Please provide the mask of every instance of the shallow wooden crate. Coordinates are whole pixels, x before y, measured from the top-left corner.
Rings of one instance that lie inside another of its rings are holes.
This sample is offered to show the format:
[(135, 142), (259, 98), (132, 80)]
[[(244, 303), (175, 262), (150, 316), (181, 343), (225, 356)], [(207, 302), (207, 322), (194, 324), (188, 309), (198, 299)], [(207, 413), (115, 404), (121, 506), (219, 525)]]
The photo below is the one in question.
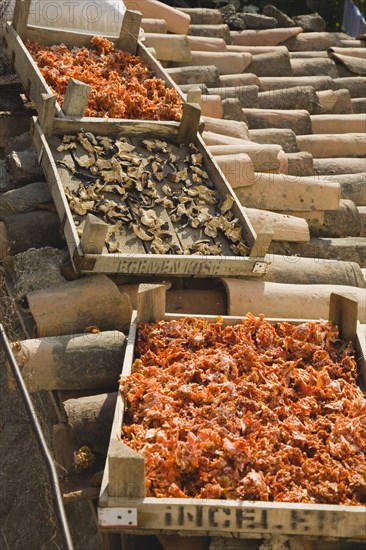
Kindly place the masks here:
[[(99, 499), (98, 518), (100, 529), (105, 532), (121, 532), (140, 534), (170, 534), (251, 538), (257, 538), (270, 535), (280, 535), (361, 541), (366, 540), (366, 506), (356, 506), (227, 500), (183, 498), (157, 498), (145, 497), (145, 487), (143, 457), (120, 442), (125, 405), (120, 393), (116, 405), (104, 475)], [(160, 285), (141, 285), (138, 298), (138, 310), (133, 313), (122, 373), (122, 377), (129, 376), (134, 359), (137, 322), (151, 322), (157, 319), (171, 320), (180, 319), (179, 315), (165, 313), (165, 289)], [(357, 302), (332, 293), (330, 304), (329, 319), (339, 326), (341, 338), (354, 341), (363, 387), (366, 383), (365, 347), (360, 325), (357, 320)], [(242, 319), (228, 316), (222, 318), (225, 326), (238, 324)], [(299, 319), (266, 319), (273, 323), (283, 321), (298, 324), (307, 321)], [(208, 321), (216, 321), (214, 316), (198, 316)]]
[[(227, 195), (231, 195), (235, 201), (232, 210), (243, 230), (243, 236), (251, 251), (249, 256), (237, 256), (229, 250), (224, 253), (227, 255), (213, 256), (139, 253), (126, 245), (126, 253), (110, 253), (102, 246), (97, 253), (85, 252), (87, 243), (83, 240), (84, 234), (79, 238), (64, 190), (68, 183), (60, 175), (50, 144), (55, 136), (61, 137), (65, 134), (73, 134), (80, 131), (80, 122), (54, 118), (50, 135), (46, 137), (37, 120), (33, 118), (32, 138), (51, 191), (62, 226), (71, 257), (76, 269), (82, 272), (98, 272), (134, 274), (152, 274), (177, 276), (217, 277), (226, 276), (260, 277), (265, 273), (269, 263), (265, 256), (271, 240), (271, 232), (260, 234), (256, 237), (253, 229), (230, 186), (211, 156), (207, 151), (199, 135), (196, 135), (193, 141), (203, 157), (205, 169), (219, 196), (224, 200)], [(166, 122), (155, 125), (149, 122), (123, 121), (118, 123), (105, 121), (101, 126), (99, 122), (85, 121), (82, 128), (86, 132), (96, 132), (100, 135), (113, 136), (117, 134), (129, 138), (153, 138), (168, 139), (175, 144), (186, 143), (185, 123)]]
[[(17, 0), (14, 15), (12, 22), (6, 22), (4, 27), (3, 48), (14, 70), (17, 74), (28, 96), (34, 104), (38, 112), (41, 125), (46, 133), (50, 124), (50, 119), (54, 116), (61, 118), (78, 118), (81, 127), (88, 121), (94, 121), (103, 124), (106, 118), (100, 117), (83, 117), (88, 95), (87, 86), (82, 83), (78, 86), (69, 85), (67, 92), (69, 96), (69, 111), (59, 105), (54, 95), (25, 45), (26, 40), (38, 42), (45, 46), (49, 46), (62, 43), (69, 47), (91, 47), (90, 41), (93, 36), (90, 32), (44, 28), (37, 26), (28, 25), (29, 12), (31, 0)], [(183, 94), (161, 65), (138, 39), (141, 19), (141, 13), (133, 11), (126, 10), (119, 36), (103, 35), (120, 49), (138, 56), (149, 65), (154, 72), (156, 77), (162, 79), (167, 87), (176, 89), (176, 90), (184, 102)], [(109, 118), (110, 121), (120, 122), (127, 119)], [(159, 124), (159, 121), (152, 121), (152, 124)]]

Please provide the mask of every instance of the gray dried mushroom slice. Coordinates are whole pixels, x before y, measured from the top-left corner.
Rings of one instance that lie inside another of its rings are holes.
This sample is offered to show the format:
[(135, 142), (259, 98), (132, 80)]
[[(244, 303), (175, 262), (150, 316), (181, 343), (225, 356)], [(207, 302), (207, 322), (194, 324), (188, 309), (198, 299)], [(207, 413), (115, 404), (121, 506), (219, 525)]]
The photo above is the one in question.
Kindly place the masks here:
[(169, 180), (173, 182), (177, 183), (181, 181), (186, 181), (188, 178), (188, 168), (185, 167), (185, 168), (181, 170), (176, 172), (169, 175)]
[(106, 159), (101, 157), (98, 157), (95, 163), (96, 167), (100, 170), (108, 170), (113, 168), (113, 164), (110, 159)]
[(87, 214), (88, 212), (93, 210), (95, 202), (93, 201), (83, 201), (75, 197), (69, 201), (69, 205), (72, 212), (74, 213), (82, 216)]
[(109, 211), (118, 206), (118, 205), (115, 201), (106, 199), (97, 205), (98, 210), (99, 210), (105, 213), (109, 212)]
[(87, 188), (80, 186), (79, 185), (78, 194), (81, 200), (88, 200), (99, 201), (104, 198), (99, 194), (95, 191), (99, 189), (97, 185), (92, 185), (94, 186), (90, 186)]
[[(128, 143), (124, 138), (120, 138), (115, 141), (115, 144), (118, 148), (118, 155), (120, 156), (124, 156), (128, 157), (129, 155), (130, 154), (136, 151), (136, 149), (134, 145)], [(135, 154), (131, 155), (131, 159), (139, 157), (139, 155)]]
[(140, 209), (139, 213), (141, 217), (140, 218), (141, 223), (147, 227), (152, 228), (157, 226), (158, 225), (160, 226), (162, 222), (159, 219), (155, 211), (151, 209), (146, 210)]
[(230, 245), (230, 249), (236, 254), (241, 256), (245, 256), (249, 254), (250, 250), (249, 246), (248, 248), (242, 241), (236, 244), (232, 244)]
[(194, 167), (195, 166), (201, 166), (203, 161), (203, 158), (201, 153), (191, 154), (191, 161)]
[(77, 154), (74, 153), (73, 157), (78, 166), (85, 169), (89, 169), (91, 167), (95, 164), (96, 160), (94, 153), (94, 152), (91, 154), (84, 154), (81, 156)]
[(111, 170), (101, 170), (100, 173), (101, 176), (105, 182), (106, 183), (122, 183), (125, 175), (120, 164), (117, 162), (113, 165)]
[(242, 227), (237, 225), (236, 224), (235, 220), (232, 222), (228, 222), (223, 231), (225, 235), (230, 241), (234, 243), (242, 241)]
[(147, 150), (154, 153), (160, 152), (165, 153), (171, 152), (170, 148), (169, 148), (167, 143), (158, 139), (151, 140), (145, 139), (146, 140), (142, 140), (142, 143)]
[(115, 241), (110, 240), (105, 244), (107, 244), (108, 252), (111, 253), (123, 253), (122, 246), (121, 242), (117, 240)]
[(164, 243), (162, 239), (159, 237), (154, 237), (153, 241), (152, 241), (150, 249), (150, 253), (157, 254), (167, 254), (170, 252), (171, 246), (169, 243)]
[(83, 131), (82, 131), (77, 134), (77, 140), (88, 153), (94, 153), (94, 146), (88, 139)]
[(74, 142), (77, 138), (77, 136), (75, 135), (69, 135), (65, 134), (62, 139), (63, 142), (66, 143)]
[(220, 255), (222, 251), (220, 243), (214, 243), (210, 240), (200, 240), (191, 245), (185, 249), (185, 254), (198, 255)]
[(214, 238), (216, 238), (218, 233), (218, 229), (221, 229), (222, 225), (222, 222), (221, 217), (213, 217), (205, 223), (204, 233), (208, 236)]
[(206, 179), (208, 179), (208, 173), (204, 170), (203, 170), (197, 166), (191, 166), (191, 171), (195, 174), (196, 174), (200, 177)]
[(114, 193), (119, 195), (123, 198), (127, 197), (127, 193), (124, 185), (115, 183), (116, 184), (107, 184), (103, 186), (103, 192)]
[(113, 140), (110, 138), (106, 136), (96, 136), (97, 141), (105, 150), (109, 150), (110, 148), (113, 144)]
[(57, 151), (60, 152), (66, 151), (69, 150), (76, 149), (77, 146), (76, 143), (72, 142), (65, 142), (67, 143), (62, 143), (57, 147)]
[(198, 193), (198, 196), (200, 200), (202, 200), (208, 204), (212, 205), (216, 205), (219, 202), (216, 196), (216, 193), (205, 186), (204, 185), (200, 185), (195, 187), (195, 189)]
[(132, 222), (131, 227), (136, 236), (142, 240), (143, 241), (151, 241), (154, 239), (154, 235), (150, 235), (143, 230), (139, 225), (133, 223)]
[(228, 195), (227, 195), (224, 201), (221, 205), (220, 208), (221, 214), (225, 214), (226, 213), (231, 209), (234, 204), (234, 200), (232, 196)]

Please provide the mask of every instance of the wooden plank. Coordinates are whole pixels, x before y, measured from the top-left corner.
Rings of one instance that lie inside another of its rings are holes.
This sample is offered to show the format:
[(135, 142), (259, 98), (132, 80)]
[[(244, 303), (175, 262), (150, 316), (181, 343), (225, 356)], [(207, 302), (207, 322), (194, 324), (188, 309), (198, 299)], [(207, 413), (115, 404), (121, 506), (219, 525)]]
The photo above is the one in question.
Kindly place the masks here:
[[(156, 533), (160, 531), (183, 534), (187, 530), (203, 535), (214, 536), (232, 535), (251, 538), (255, 534), (267, 535), (271, 534), (315, 536), (321, 538), (343, 538), (361, 541), (365, 539), (364, 520), (365, 506), (317, 505), (307, 504), (260, 502), (239, 502), (231, 500), (223, 501), (210, 499), (204, 501), (192, 502), (196, 499), (173, 499), (146, 498), (142, 500), (124, 500), (122, 508), (113, 503), (113, 498), (109, 507), (100, 507), (98, 513), (100, 530), (122, 530), (126, 533), (136, 531), (136, 527), (140, 530), (150, 530)], [(134, 510), (138, 518), (137, 526), (131, 531), (116, 518), (121, 510)]]
[(24, 38), (26, 36), (26, 32), (29, 16), (31, 0), (16, 0), (13, 17), (12, 21), (13, 25), (20, 37)]
[(20, 79), (26, 93), (34, 103), (38, 110), (43, 101), (42, 94), (52, 94), (51, 90), (44, 79), (23, 42), (10, 22), (5, 24), (3, 41), (4, 45), (4, 50)]
[(329, 314), (329, 320), (338, 326), (340, 338), (341, 338), (347, 341), (351, 340), (355, 344), (357, 330), (358, 308), (358, 303), (357, 301), (344, 296), (333, 293), (330, 294)]
[(108, 231), (108, 224), (102, 220), (91, 214), (87, 214), (80, 243), (82, 249), (85, 254), (93, 253), (95, 254), (102, 253), (105, 246), (105, 241), (107, 237)]
[(257, 261), (250, 258), (234, 256), (229, 257), (217, 256), (185, 256), (133, 254), (133, 256), (126, 254), (103, 254), (101, 255), (88, 255), (83, 258), (79, 255), (73, 258), (77, 268), (84, 273), (125, 273), (131, 275), (135, 274), (170, 276), (218, 277), (243, 277), (262, 276), (263, 272), (256, 272)]
[(166, 300), (166, 289), (165, 285), (141, 284), (139, 287), (137, 297), (137, 307), (138, 309), (137, 322), (153, 322), (162, 318), (165, 314)]
[(53, 126), (53, 134), (60, 136), (67, 134), (78, 133), (82, 127), (86, 131), (101, 135), (108, 135), (120, 133), (124, 133), (131, 137), (137, 136), (142, 137), (150, 137), (153, 132), (157, 137), (174, 139), (178, 131), (179, 123), (172, 121), (148, 121), (117, 119), (101, 119), (86, 117), (76, 120), (67, 120), (58, 118), (54, 119)]
[(137, 50), (139, 33), (141, 25), (142, 16), (141, 12), (134, 10), (126, 10), (124, 14), (123, 20), (120, 33), (116, 45), (119, 49), (123, 50), (135, 55)]
[(40, 155), (40, 162), (45, 174), (48, 185), (52, 196), (62, 225), (65, 238), (71, 257), (79, 244), (79, 238), (74, 224), (72, 221), (72, 215), (63, 190), (62, 182), (56, 168), (54, 160), (49, 146), (41, 128), (35, 118), (33, 120), (32, 139), (36, 148)]
[(197, 134), (200, 121), (201, 113), (201, 109), (199, 104), (193, 103), (185, 103), (183, 106), (183, 113), (177, 136), (178, 143), (187, 143), (194, 142)]
[(66, 91), (62, 107), (62, 110), (67, 117), (82, 117), (84, 113), (89, 99), (89, 95), (91, 90), (91, 86), (74, 78), (70, 78)]
[(200, 87), (199, 86), (195, 86), (188, 90), (186, 95), (187, 99), (187, 103), (195, 103), (199, 105), (201, 102), (202, 96), (202, 92)]
[(118, 497), (124, 499), (145, 498), (145, 461), (144, 457), (126, 445), (117, 440), (111, 440), (108, 452), (109, 480), (109, 494), (113, 497)]
[(41, 96), (43, 101), (39, 106), (38, 112), (38, 116), (39, 122), (43, 130), (44, 136), (48, 136), (52, 133), (53, 120), (55, 113), (56, 99), (56, 95), (52, 94), (46, 94), (42, 93)]
[(259, 232), (250, 253), (250, 257), (254, 257), (263, 258), (267, 253), (270, 245), (272, 241), (274, 235), (273, 231), (270, 227), (266, 227)]

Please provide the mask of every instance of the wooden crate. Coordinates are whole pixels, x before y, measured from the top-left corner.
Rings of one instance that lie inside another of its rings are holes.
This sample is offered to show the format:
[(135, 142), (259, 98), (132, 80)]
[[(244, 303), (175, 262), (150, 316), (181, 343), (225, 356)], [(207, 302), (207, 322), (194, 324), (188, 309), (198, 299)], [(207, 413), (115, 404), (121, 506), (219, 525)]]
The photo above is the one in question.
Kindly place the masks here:
[[(36, 149), (58, 212), (71, 257), (76, 269), (82, 272), (97, 272), (135, 274), (155, 274), (168, 276), (227, 277), (233, 276), (254, 277), (262, 276), (266, 271), (269, 263), (265, 256), (272, 237), (271, 231), (260, 234), (256, 237), (253, 229), (231, 188), (197, 133), (193, 141), (203, 157), (205, 169), (219, 196), (224, 200), (227, 195), (231, 195), (234, 200), (233, 212), (243, 230), (243, 236), (251, 251), (249, 256), (237, 256), (229, 249), (224, 251), (225, 255), (207, 256), (168, 254), (147, 254), (144, 249), (140, 250), (131, 247), (127, 238), (125, 253), (108, 253), (104, 245), (103, 232), (106, 224), (85, 227), (80, 240), (65, 194), (64, 189), (69, 184), (70, 176), (59, 171), (54, 155), (58, 153), (50, 146), (55, 137), (67, 134), (74, 134), (80, 131), (80, 122), (57, 118), (53, 118), (51, 135), (46, 137), (36, 119), (33, 119), (32, 137)], [(104, 121), (102, 125), (98, 122), (85, 121), (82, 128), (86, 132), (96, 132), (100, 135), (110, 136), (121, 135), (131, 140), (138, 137), (168, 139), (175, 144), (186, 143), (186, 127), (184, 121), (180, 124), (173, 122), (160, 123), (156, 125), (149, 122), (123, 121), (119, 123)], [(197, 238), (187, 230), (185, 238), (192, 240)], [(99, 229), (103, 233), (97, 247)]]
[[(18, 74), (20, 80), (28, 96), (33, 102), (38, 112), (41, 125), (46, 134), (51, 124), (51, 119), (55, 116), (61, 118), (78, 118), (81, 128), (87, 121), (94, 121), (102, 124), (106, 120), (102, 117), (83, 117), (89, 93), (89, 86), (81, 82), (75, 81), (70, 81), (67, 91), (68, 99), (61, 108), (25, 45), (27, 39), (38, 42), (45, 46), (49, 46), (62, 43), (69, 47), (90, 47), (90, 40), (94, 34), (77, 31), (45, 28), (37, 26), (28, 25), (29, 12), (31, 0), (17, 0), (14, 14), (13, 21), (5, 23), (3, 42), (4, 51), (10, 61), (14, 71)], [(157, 60), (151, 55), (146, 47), (138, 40), (141, 18), (141, 13), (134, 11), (126, 10), (119, 36), (105, 36), (120, 49), (138, 56), (148, 64), (158, 78), (162, 79), (168, 88), (175, 88), (183, 100), (183, 94)], [(108, 120), (119, 122), (125, 119), (113, 119)], [(159, 121), (152, 121), (152, 124), (159, 124)]]
[[(119, 441), (125, 406), (121, 393), (117, 399), (106, 465), (100, 494), (98, 514), (100, 529), (105, 532), (115, 532), (120, 531), (138, 534), (161, 533), (170, 534), (254, 538), (269, 535), (278, 535), (329, 538), (347, 540), (366, 540), (366, 506), (355, 506), (248, 501), (183, 498), (155, 498), (145, 497), (144, 458)], [(138, 300), (138, 309), (133, 315), (123, 368), (122, 377), (129, 376), (133, 362), (137, 322), (151, 322), (157, 319), (173, 320), (181, 317), (175, 314), (165, 314), (164, 289), (159, 285), (141, 285)], [(329, 318), (339, 326), (340, 337), (354, 342), (360, 371), (366, 384), (366, 368), (364, 343), (357, 318), (357, 302), (332, 293)], [(233, 325), (239, 323), (241, 318), (223, 317), (223, 325)], [(286, 321), (297, 325), (305, 320), (267, 319), (271, 322)], [(215, 321), (215, 317), (199, 316), (209, 321)]]

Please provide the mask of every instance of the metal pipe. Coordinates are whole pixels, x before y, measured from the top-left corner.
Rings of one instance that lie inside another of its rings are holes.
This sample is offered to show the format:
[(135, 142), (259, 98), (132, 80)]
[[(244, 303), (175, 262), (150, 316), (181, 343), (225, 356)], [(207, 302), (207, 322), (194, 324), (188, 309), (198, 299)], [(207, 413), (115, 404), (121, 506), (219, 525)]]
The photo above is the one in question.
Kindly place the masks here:
[(34, 433), (41, 453), (43, 457), (50, 476), (51, 487), (55, 503), (55, 512), (61, 528), (62, 535), (65, 550), (74, 550), (74, 548), (69, 529), (68, 523), (65, 512), (62, 495), (57, 474), (53, 460), (42, 431), (41, 425), (16, 360), (14, 356), (8, 339), (6, 333), (2, 324), (0, 324), (0, 344), (6, 356), (17, 384), (27, 412), (29, 417), (31, 426)]

